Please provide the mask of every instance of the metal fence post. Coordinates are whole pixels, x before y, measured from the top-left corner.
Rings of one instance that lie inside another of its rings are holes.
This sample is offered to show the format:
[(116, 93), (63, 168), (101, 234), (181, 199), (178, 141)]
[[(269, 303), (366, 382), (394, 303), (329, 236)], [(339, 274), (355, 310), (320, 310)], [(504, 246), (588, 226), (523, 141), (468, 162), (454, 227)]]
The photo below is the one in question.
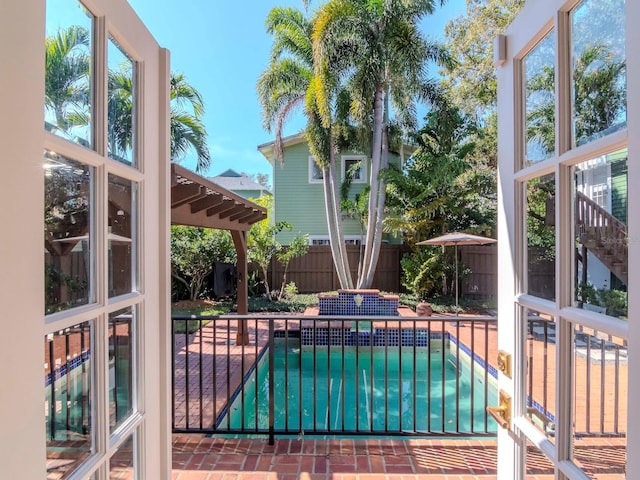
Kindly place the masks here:
[(275, 423), (274, 414), (274, 320), (269, 318), (269, 336), (268, 340), (269, 370), (269, 413), (268, 411), (269, 419), (269, 445), (274, 445), (274, 421)]

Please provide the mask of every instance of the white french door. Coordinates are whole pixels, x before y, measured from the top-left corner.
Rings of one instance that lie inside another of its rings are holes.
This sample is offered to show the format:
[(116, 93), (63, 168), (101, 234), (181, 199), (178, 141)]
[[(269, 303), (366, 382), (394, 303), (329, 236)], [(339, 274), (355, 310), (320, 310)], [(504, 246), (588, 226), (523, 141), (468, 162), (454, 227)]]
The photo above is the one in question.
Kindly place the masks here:
[(504, 47), (495, 55), (498, 77), (499, 159), (498, 183), (499, 199), (499, 349), (512, 358), (512, 372), (500, 374), (499, 387), (511, 400), (510, 425), (498, 433), (498, 478), (521, 480), (538, 473), (537, 466), (527, 460), (527, 450), (552, 465), (557, 479), (616, 478), (635, 478), (640, 472), (631, 444), (639, 445), (638, 414), (627, 407), (639, 398), (637, 376), (632, 374), (634, 340), (640, 333), (633, 314), (638, 311), (637, 289), (640, 264), (633, 234), (639, 227), (632, 205), (638, 201), (640, 180), (638, 133), (640, 126), (638, 90), (630, 86), (638, 84), (637, 29), (629, 19), (638, 17), (638, 5), (621, 0), (541, 1), (529, 0), (500, 40)]
[(0, 200), (3, 204), (0, 292), (3, 309), (3, 334), (0, 339), (1, 385), (9, 394), (0, 399), (0, 476), (4, 478), (47, 479), (169, 478), (171, 469), (169, 406), (170, 355), (168, 345), (169, 120), (168, 97), (169, 59), (125, 0), (26, 0), (19, 2), (3, 2), (0, 11), (0, 87), (3, 112), (0, 137), (3, 147), (0, 159), (5, 186), (0, 191)]

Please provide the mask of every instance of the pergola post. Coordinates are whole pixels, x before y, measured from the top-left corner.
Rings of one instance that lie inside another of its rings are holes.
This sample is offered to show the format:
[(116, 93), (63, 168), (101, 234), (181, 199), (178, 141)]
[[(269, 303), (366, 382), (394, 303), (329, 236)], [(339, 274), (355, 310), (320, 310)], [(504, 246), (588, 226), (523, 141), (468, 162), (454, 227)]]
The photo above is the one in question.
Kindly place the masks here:
[[(266, 219), (267, 213), (266, 208), (256, 204), (172, 162), (171, 167), (171, 225), (185, 225), (230, 231), (237, 254), (237, 315), (248, 315), (248, 292), (247, 233), (252, 224)], [(248, 324), (247, 320), (238, 320), (236, 345), (249, 345)]]
[[(246, 315), (248, 312), (248, 284), (247, 280), (248, 276), (247, 249), (247, 232), (243, 231), (231, 230), (232, 237), (237, 254), (237, 311), (238, 315)], [(247, 326), (247, 319), (243, 320), (238, 320), (236, 341), (236, 345), (249, 345), (249, 334)]]

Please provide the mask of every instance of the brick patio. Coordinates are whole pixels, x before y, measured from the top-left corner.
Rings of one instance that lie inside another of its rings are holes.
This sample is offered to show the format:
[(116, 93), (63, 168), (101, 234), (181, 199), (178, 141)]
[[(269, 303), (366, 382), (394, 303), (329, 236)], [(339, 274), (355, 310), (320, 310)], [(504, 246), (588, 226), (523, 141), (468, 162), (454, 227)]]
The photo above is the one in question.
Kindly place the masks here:
[[(173, 438), (173, 480), (288, 480), (298, 479), (321, 480), (416, 480), (487, 480), (496, 478), (496, 441), (492, 439), (474, 440), (408, 439), (379, 440), (375, 439), (339, 440), (314, 439), (310, 437), (302, 439), (276, 439), (275, 446), (269, 446), (265, 438), (252, 439), (214, 438), (198, 434), (175, 434)], [(576, 439), (576, 460), (592, 478), (599, 480), (624, 479), (625, 452), (626, 438), (606, 438)], [(230, 355), (230, 366), (221, 361), (216, 368), (230, 372), (233, 384), (239, 381), (252, 363), (257, 351), (247, 351), (242, 355), (238, 346), (230, 345), (229, 338), (235, 338), (235, 326), (231, 326), (223, 339), (211, 334), (203, 340), (213, 348), (215, 344), (224, 345), (218, 353)], [(554, 478), (552, 466), (538, 450), (530, 447), (527, 456), (527, 480), (550, 480)], [(458, 330), (447, 322), (444, 327), (469, 346), (471, 343), (471, 330), (482, 327), (468, 324)], [(496, 351), (496, 329), (492, 325), (489, 336), (488, 355), (490, 362), (495, 365)], [(483, 351), (485, 342), (484, 332), (477, 331), (473, 341), (476, 350)], [(215, 410), (219, 412), (224, 395), (220, 392)], [(197, 334), (190, 339), (191, 346), (201, 341)], [(265, 341), (265, 332), (258, 332), (259, 344)], [(177, 403), (185, 400), (178, 391)], [(278, 321), (278, 328), (283, 328), (283, 321)], [(298, 322), (292, 318), (291, 327)]]

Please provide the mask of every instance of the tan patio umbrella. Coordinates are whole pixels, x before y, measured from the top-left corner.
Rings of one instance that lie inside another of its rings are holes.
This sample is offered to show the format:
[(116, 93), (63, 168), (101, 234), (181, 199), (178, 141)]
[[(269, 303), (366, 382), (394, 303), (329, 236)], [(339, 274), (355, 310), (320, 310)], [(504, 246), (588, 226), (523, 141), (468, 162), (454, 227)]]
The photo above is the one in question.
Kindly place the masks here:
[(453, 232), (447, 234), (423, 241), (417, 243), (417, 245), (431, 245), (454, 246), (455, 268), (455, 300), (456, 304), (455, 313), (458, 314), (458, 307), (459, 303), (458, 298), (458, 264), (457, 249), (458, 245), (480, 245), (494, 243), (498, 240), (491, 238), (459, 232)]

